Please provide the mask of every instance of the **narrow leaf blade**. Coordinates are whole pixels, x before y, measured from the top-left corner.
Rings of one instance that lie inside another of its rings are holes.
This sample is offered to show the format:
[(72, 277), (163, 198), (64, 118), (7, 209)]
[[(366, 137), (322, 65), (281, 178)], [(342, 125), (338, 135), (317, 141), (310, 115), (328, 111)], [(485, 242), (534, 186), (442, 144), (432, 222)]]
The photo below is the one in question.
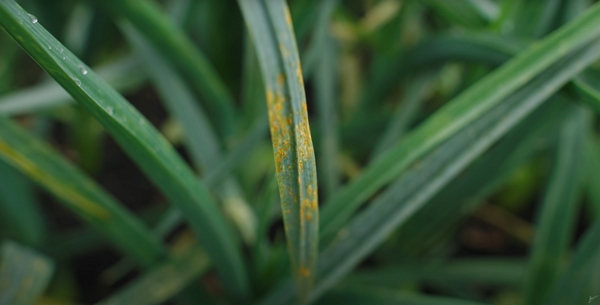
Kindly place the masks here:
[(125, 151), (164, 193), (172, 203), (178, 204), (213, 262), (223, 282), (232, 294), (244, 299), (251, 294), (245, 267), (234, 234), (205, 187), (197, 181), (193, 173), (173, 148), (147, 120), (120, 95), (63, 46), (37, 22), (34, 23), (27, 13), (12, 0), (1, 0), (0, 5), (0, 24), (39, 65), (43, 68), (85, 109), (96, 118), (117, 141)]
[(256, 48), (266, 88), (267, 101), (273, 146), (284, 221), (293, 270), (296, 277), (301, 302), (307, 298), (313, 282), (318, 252), (318, 213), (316, 168), (311, 136), (309, 127), (302, 73), (290, 15), (285, 1), (240, 0), (238, 2)]

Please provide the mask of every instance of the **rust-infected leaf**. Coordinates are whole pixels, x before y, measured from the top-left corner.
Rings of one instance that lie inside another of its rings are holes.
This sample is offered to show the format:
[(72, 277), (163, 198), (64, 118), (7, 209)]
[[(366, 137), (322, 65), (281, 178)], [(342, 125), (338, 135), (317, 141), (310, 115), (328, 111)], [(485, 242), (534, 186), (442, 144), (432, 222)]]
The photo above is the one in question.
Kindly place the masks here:
[(239, 2), (258, 54), (265, 85), (271, 132), (284, 221), (289, 250), (301, 302), (305, 301), (310, 292), (315, 272), (318, 249), (318, 211), (316, 169), (314, 152), (308, 118), (302, 73), (290, 15), (285, 1), (281, 0), (268, 1), (258, 0), (240, 0)]

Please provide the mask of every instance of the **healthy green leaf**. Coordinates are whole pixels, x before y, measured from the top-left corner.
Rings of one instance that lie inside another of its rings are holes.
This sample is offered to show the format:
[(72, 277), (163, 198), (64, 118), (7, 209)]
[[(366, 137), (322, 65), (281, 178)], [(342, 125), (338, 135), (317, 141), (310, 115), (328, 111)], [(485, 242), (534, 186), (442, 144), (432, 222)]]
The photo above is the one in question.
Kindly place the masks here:
[[(0, 96), (0, 114), (9, 115), (18, 115), (36, 112), (68, 103), (73, 102), (73, 99), (58, 83), (49, 81), (50, 82), (44, 82), (36, 86)], [(117, 91), (122, 92), (129, 92), (134, 88), (139, 87), (145, 79), (145, 75), (141, 72), (139, 59), (132, 56), (126, 56), (108, 64), (104, 65), (94, 69), (98, 75)]]
[(563, 124), (558, 144), (558, 150), (551, 179), (547, 187), (530, 256), (529, 271), (524, 284), (524, 294), (525, 304), (547, 304), (561, 265), (569, 246), (576, 220), (577, 200), (582, 187), (581, 182), (581, 174), (585, 137), (590, 127), (591, 117), (585, 110), (579, 107)]
[(204, 97), (207, 106), (213, 116), (213, 121), (223, 136), (230, 136), (234, 130), (235, 109), (233, 99), (216, 72), (204, 55), (183, 32), (173, 24), (165, 14), (161, 12), (154, 1), (118, 0), (97, 1), (108, 8), (115, 16), (124, 16), (141, 33), (165, 56), (182, 71), (187, 74)]
[(462, 285), (501, 286), (519, 288), (525, 275), (526, 260), (492, 258), (488, 259), (470, 258), (468, 259), (459, 259), (441, 263), (435, 262), (413, 262), (388, 266), (374, 270), (357, 271), (349, 275), (342, 285), (362, 286), (388, 288), (398, 287), (403, 283), (414, 281), (429, 283), (449, 283)]
[(414, 71), (420, 71), (424, 69), (440, 67), (450, 61), (462, 61), (472, 63), (480, 63), (494, 67), (499, 66), (524, 49), (523, 44), (510, 38), (484, 32), (468, 31), (448, 31), (434, 36), (425, 40), (412, 48), (400, 51), (382, 64), (375, 66), (372, 77), (361, 95), (361, 106), (380, 102), (396, 83), (402, 78), (407, 76)]
[(0, 249), (0, 304), (23, 305), (32, 305), (37, 304), (38, 299), (44, 292), (51, 279), (54, 269), (54, 263), (47, 258), (29, 249), (12, 242), (5, 242)]
[(322, 131), (320, 139), (322, 150), (320, 157), (321, 160), (319, 173), (321, 173), (323, 189), (323, 198), (330, 196), (339, 187), (340, 182), (339, 145), (338, 114), (338, 100), (336, 90), (338, 78), (337, 76), (338, 58), (338, 48), (331, 37), (325, 37), (324, 44), (321, 49), (320, 56), (314, 78), (316, 82), (316, 102), (318, 107), (319, 121)]
[(442, 297), (417, 294), (412, 294), (386, 289), (366, 289), (358, 285), (354, 286), (344, 286), (339, 288), (324, 296), (323, 300), (316, 304), (345, 304), (350, 305), (373, 304), (380, 304), (391, 305), (395, 304), (402, 305), (483, 305), (482, 303)]
[(594, 214), (594, 218), (597, 219), (600, 217), (600, 176), (594, 174), (600, 170), (600, 143), (595, 135), (589, 133), (586, 145), (586, 168), (587, 176), (586, 192), (589, 199), (589, 204)]
[(401, 107), (398, 107), (393, 116), (385, 132), (374, 149), (372, 154), (374, 159), (383, 152), (391, 147), (400, 140), (401, 136), (406, 132), (410, 124), (419, 110), (432, 78), (432, 75), (424, 75), (418, 77), (407, 85), (406, 92), (403, 96), (403, 101)]
[(499, 14), (499, 7), (495, 2), (488, 0), (458, 0), (450, 2), (442, 0), (420, 0), (432, 8), (436, 11), (450, 21), (462, 25), (470, 27), (482, 26), (496, 19)]
[(130, 156), (164, 193), (171, 202), (178, 205), (197, 234), (201, 244), (213, 262), (224, 284), (233, 295), (243, 298), (250, 296), (250, 290), (244, 265), (231, 228), (211, 198), (206, 188), (197, 182), (193, 173), (164, 138), (147, 122), (145, 118), (120, 95), (66, 49), (40, 25), (36, 18), (31, 17), (12, 0), (1, 0), (0, 5), (0, 24), (34, 60), (38, 62), (78, 103), (98, 120)]
[(572, 259), (565, 271), (561, 273), (557, 283), (552, 290), (552, 294), (548, 299), (548, 304), (553, 305), (591, 303), (598, 294), (598, 285), (600, 285), (600, 279), (598, 275), (600, 271), (600, 222), (596, 221), (586, 232), (577, 246)]
[[(327, 50), (335, 45), (334, 41), (329, 32), (331, 25), (331, 18), (340, 1), (338, 0), (322, 0), (315, 10), (318, 15), (315, 23), (310, 45), (304, 54), (301, 61), (303, 64), (303, 75), (306, 77), (313, 73), (316, 65), (324, 62), (322, 52), (332, 52)], [(327, 66), (338, 66), (334, 60), (333, 62), (327, 62)], [(318, 77), (322, 72), (315, 71), (315, 77)], [(317, 80), (317, 84), (321, 83)]]
[(32, 246), (38, 246), (42, 243), (46, 236), (46, 225), (41, 211), (35, 196), (34, 189), (29, 180), (5, 162), (0, 159), (0, 201), (0, 227), (8, 231), (9, 236), (24, 244)]
[(159, 239), (155, 238), (136, 218), (125, 210), (110, 195), (106, 193), (84, 174), (56, 153), (5, 117), (0, 117), (0, 158), (12, 165), (60, 199), (70, 209), (80, 217), (105, 235), (111, 242), (145, 266), (153, 265), (166, 255), (166, 251), (161, 244)]
[[(451, 228), (460, 220), (471, 215), (475, 209), (483, 203), (482, 199), (494, 192), (506, 178), (527, 160), (547, 147), (554, 138), (553, 135), (558, 132), (556, 122), (563, 117), (565, 110), (565, 101), (555, 101), (544, 105), (534, 112), (518, 126), (505, 136), (484, 155), (444, 188), (425, 206), (406, 222), (400, 229), (396, 238), (399, 245), (397, 251), (414, 257), (421, 255), (422, 251), (439, 241), (440, 236), (448, 236), (454, 232)], [(550, 111), (545, 109), (552, 106)]]
[(600, 92), (598, 89), (600, 79), (600, 75), (595, 71), (587, 71), (576, 78), (570, 85), (574, 90), (581, 98), (582, 102), (591, 109), (596, 112), (600, 112)]
[(184, 288), (195, 278), (209, 267), (209, 261), (205, 253), (196, 245), (191, 245), (181, 253), (171, 258), (165, 263), (153, 269), (104, 300), (98, 303), (98, 305), (142, 305), (161, 304), (169, 299)]
[(504, 27), (509, 27), (515, 35), (531, 39), (538, 39), (546, 35), (556, 28), (557, 22), (559, 19), (563, 1), (561, 0), (545, 0), (543, 1), (513, 1), (514, 5), (512, 9), (513, 15), (508, 18)]
[[(121, 26), (128, 39), (144, 60), (148, 73), (160, 92), (168, 109), (181, 124), (183, 128), (186, 145), (189, 149), (193, 160), (204, 172), (212, 172), (216, 166), (222, 163), (222, 151), (216, 134), (210, 125), (209, 121), (190, 91), (183, 81), (166, 63), (160, 56), (134, 28), (126, 24)], [(229, 217), (233, 220), (244, 239), (248, 244), (252, 244), (256, 239), (256, 218), (244, 197), (237, 181), (230, 176), (217, 188), (217, 192)]]
[(532, 46), (472, 86), (439, 110), (413, 132), (383, 155), (369, 164), (360, 176), (325, 203), (322, 213), (322, 236), (332, 236), (350, 218), (353, 213), (364, 201), (406, 169), (410, 164), (468, 125), (495, 106), (505, 98), (530, 81), (537, 75), (572, 51), (597, 38), (600, 33), (600, 4), (596, 4), (572, 22), (553, 33), (538, 44)]

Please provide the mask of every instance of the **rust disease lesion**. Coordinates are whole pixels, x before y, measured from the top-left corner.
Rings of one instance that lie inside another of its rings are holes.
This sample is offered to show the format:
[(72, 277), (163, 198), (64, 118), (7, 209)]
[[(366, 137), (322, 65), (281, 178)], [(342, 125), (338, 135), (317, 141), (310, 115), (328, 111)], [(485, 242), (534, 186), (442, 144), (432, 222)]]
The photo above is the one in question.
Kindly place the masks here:
[(284, 6), (284, 14), (287, 25), (291, 28), (293, 25), (293, 24), (290, 12), (288, 7), (286, 6)]
[(304, 266), (301, 266), (298, 271), (298, 274), (303, 277), (310, 277), (311, 273), (310, 269)]
[(306, 296), (311, 288), (315, 271), (318, 243), (318, 221), (319, 217), (315, 158), (310, 129), (302, 69), (293, 35), (292, 20), (286, 5), (282, 5), (284, 11), (278, 18), (284, 17), (286, 26), (282, 27), (282, 19), (276, 20), (273, 32), (277, 34), (275, 43), (270, 46), (273, 52), (277, 53), (279, 66), (274, 70), (263, 67), (267, 88), (266, 92), (270, 127), (275, 161), (285, 227), (291, 256), (291, 262), (297, 278), (299, 290)]

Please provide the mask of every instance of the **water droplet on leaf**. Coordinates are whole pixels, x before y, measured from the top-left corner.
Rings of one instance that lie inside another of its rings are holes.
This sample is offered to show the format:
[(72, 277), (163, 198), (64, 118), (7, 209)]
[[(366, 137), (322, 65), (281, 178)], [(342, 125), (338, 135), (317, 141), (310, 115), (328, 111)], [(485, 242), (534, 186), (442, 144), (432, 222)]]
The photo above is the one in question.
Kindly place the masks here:
[(77, 86), (81, 86), (81, 81), (80, 80), (76, 78), (72, 78), (75, 83)]
[(112, 106), (111, 108), (110, 106), (106, 108), (106, 110), (108, 113), (108, 114), (112, 116), (114, 114), (114, 110)]
[(30, 14), (28, 14), (29, 18), (30, 18), (32, 23), (35, 24), (38, 22), (37, 16), (36, 18), (34, 15)]
[(82, 65), (80, 65), (80, 71), (83, 75), (87, 75), (88, 73), (88, 71), (86, 67)]

